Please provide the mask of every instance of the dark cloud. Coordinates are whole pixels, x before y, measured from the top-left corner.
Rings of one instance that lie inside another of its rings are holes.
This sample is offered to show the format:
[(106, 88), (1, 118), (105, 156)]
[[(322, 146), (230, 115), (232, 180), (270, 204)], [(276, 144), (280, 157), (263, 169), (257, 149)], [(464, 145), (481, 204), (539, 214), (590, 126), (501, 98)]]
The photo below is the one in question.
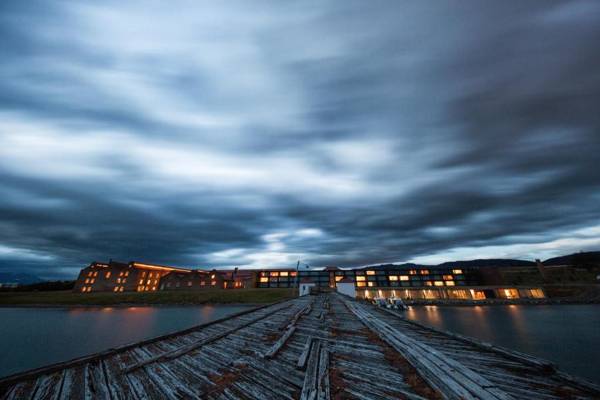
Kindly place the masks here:
[(298, 258), (312, 265), (338, 264), (346, 266), (411, 260), (432, 261), (473, 257), (542, 257), (600, 246), (600, 174), (596, 165), (600, 148), (600, 55), (596, 50), (600, 37), (600, 5), (595, 1), (553, 2), (482, 2), (429, 6), (421, 3), (371, 4), (331, 1), (316, 7), (298, 3), (291, 10), (276, 3), (185, 6), (2, 2), (0, 12), (0, 269), (17, 269), (47, 277), (73, 276), (82, 265), (94, 259), (142, 260), (189, 266), (260, 266), (293, 265)]

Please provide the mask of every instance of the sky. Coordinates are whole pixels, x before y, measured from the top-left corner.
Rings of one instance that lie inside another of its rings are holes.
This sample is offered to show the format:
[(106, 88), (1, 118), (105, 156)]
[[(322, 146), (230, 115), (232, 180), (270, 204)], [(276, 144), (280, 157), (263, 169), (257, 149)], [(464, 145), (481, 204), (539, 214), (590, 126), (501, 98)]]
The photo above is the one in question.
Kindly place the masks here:
[(0, 2), (0, 271), (26, 272), (47, 278), (70, 278), (92, 260), (135, 260), (196, 268), (295, 266), (297, 260), (312, 266), (337, 265), (345, 267), (405, 261), (428, 263), (477, 258), (543, 258), (600, 247), (600, 1), (526, 1), (373, 2), (343, 1), (268, 2), (136, 1), (131, 2), (9, 1)]

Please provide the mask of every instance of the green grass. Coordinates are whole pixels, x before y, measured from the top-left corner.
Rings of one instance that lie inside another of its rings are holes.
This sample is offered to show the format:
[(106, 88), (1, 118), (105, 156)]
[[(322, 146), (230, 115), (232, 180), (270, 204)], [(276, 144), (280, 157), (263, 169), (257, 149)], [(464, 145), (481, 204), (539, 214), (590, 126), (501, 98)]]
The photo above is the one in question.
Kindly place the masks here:
[(55, 305), (106, 305), (135, 304), (176, 305), (217, 303), (226, 304), (265, 304), (294, 297), (293, 289), (248, 289), (230, 290), (216, 289), (201, 291), (162, 291), (150, 293), (88, 293), (84, 294), (67, 291), (37, 292), (6, 292), (0, 293), (0, 305), (42, 305), (46, 306)]

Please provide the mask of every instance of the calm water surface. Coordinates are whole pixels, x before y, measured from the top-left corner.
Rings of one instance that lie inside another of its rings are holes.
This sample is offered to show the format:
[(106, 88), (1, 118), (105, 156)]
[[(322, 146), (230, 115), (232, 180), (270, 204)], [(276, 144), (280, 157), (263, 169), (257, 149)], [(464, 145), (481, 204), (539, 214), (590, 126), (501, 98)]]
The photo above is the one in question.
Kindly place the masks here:
[(74, 308), (66, 309), (14, 308), (0, 308), (0, 377), (26, 370), (108, 349), (112, 347), (162, 335), (221, 318), (248, 309), (248, 306), (188, 306), (184, 307)]
[(412, 307), (406, 313), (406, 317), (425, 324), (478, 338), (498, 345), (541, 357), (554, 362), (564, 371), (600, 384), (600, 305), (569, 305), (523, 306), (509, 306), (447, 307), (426, 306)]

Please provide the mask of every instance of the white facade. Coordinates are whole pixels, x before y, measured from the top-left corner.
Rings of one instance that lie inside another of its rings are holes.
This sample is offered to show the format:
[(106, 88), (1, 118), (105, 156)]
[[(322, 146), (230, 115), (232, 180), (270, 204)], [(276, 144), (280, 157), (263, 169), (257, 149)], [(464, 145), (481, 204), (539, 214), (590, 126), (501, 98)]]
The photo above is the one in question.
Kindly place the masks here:
[(299, 288), (299, 296), (302, 296), (310, 294), (310, 288), (315, 286), (315, 283), (300, 283)]
[(354, 282), (339, 282), (336, 284), (337, 290), (340, 294), (343, 294), (351, 297), (354, 298), (356, 297), (356, 293), (355, 286)]

